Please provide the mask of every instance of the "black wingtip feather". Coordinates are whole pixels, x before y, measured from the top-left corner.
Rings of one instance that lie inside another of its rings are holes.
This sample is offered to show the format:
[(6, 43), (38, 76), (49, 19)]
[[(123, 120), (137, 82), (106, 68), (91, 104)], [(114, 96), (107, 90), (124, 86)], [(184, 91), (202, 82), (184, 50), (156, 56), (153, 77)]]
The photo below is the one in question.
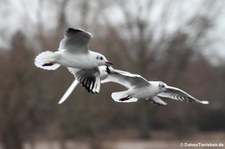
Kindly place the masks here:
[(95, 93), (99, 93), (97, 92), (93, 92), (95, 81), (96, 83), (95, 77), (77, 77), (80, 79), (80, 83), (82, 86), (83, 87), (90, 93), (94, 94)]
[(66, 34), (75, 34), (80, 32), (84, 32), (80, 29), (68, 28), (66, 32)]

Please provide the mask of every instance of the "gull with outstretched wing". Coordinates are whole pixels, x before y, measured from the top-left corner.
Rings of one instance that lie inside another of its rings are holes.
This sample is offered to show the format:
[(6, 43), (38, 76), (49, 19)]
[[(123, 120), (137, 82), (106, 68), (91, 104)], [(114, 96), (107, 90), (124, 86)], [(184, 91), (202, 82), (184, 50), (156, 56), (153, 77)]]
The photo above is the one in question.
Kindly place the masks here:
[(165, 83), (160, 81), (149, 81), (142, 77), (142, 76), (123, 71), (113, 69), (111, 66), (107, 71), (108, 72), (108, 76), (105, 80), (101, 81), (104, 83), (109, 82), (114, 82), (122, 85), (126, 87), (128, 90), (117, 92), (112, 93), (112, 97), (115, 101), (120, 102), (135, 102), (139, 99), (144, 99), (152, 101), (154, 103), (161, 105), (167, 105), (167, 103), (161, 99), (161, 97), (166, 98), (183, 101), (194, 102), (200, 103), (203, 104), (208, 104), (208, 101), (201, 101), (195, 98), (184, 91), (178, 88), (169, 86)]
[(89, 91), (94, 93), (98, 93), (100, 89), (100, 74), (98, 68), (98, 66), (105, 66), (112, 65), (112, 63), (107, 60), (104, 55), (101, 54), (93, 51), (89, 50), (89, 42), (93, 35), (88, 32), (78, 29), (69, 28), (66, 32), (65, 31), (64, 37), (60, 42), (58, 50), (56, 52), (48, 51), (43, 52), (37, 55), (35, 59), (35, 63), (36, 67), (41, 68), (47, 70), (53, 70), (57, 69), (61, 65), (67, 67), (74, 75), (76, 77), (69, 91), (73, 89), (79, 83), (80, 83)]

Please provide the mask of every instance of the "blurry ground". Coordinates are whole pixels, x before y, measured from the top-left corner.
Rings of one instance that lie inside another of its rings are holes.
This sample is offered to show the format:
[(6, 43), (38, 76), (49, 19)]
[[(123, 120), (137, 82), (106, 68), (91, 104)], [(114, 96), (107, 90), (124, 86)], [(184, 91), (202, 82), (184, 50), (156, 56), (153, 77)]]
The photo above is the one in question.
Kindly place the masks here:
[[(165, 149), (165, 148), (169, 149), (190, 148), (196, 148), (201, 149), (205, 148), (209, 149), (213, 148), (220, 149), (225, 148), (225, 133), (223, 132), (216, 132), (204, 133), (185, 138), (180, 139), (176, 139), (172, 134), (161, 132), (156, 132), (152, 134), (152, 139), (150, 140), (127, 139), (118, 138), (118, 139), (112, 137), (112, 138), (105, 140), (107, 139), (99, 139), (99, 143), (100, 142), (102, 141), (101, 145), (102, 149), (151, 149), (149, 148), (156, 149)], [(55, 141), (48, 142), (42, 141), (37, 142), (39, 143), (35, 143), (33, 147), (32, 147), (28, 144), (25, 145), (27, 149), (61, 149), (60, 143), (59, 143)], [(65, 146), (66, 148), (64, 149), (76, 149), (74, 148), (83, 149), (92, 149), (87, 141), (67, 141)], [(187, 147), (188, 143), (196, 144), (200, 143), (204, 144), (206, 143), (219, 144), (223, 144), (223, 147), (202, 147), (204, 146), (198, 147)], [(132, 137), (132, 134), (131, 136), (127, 136), (128, 138)], [(184, 145), (186, 145), (187, 146), (185, 148)]]

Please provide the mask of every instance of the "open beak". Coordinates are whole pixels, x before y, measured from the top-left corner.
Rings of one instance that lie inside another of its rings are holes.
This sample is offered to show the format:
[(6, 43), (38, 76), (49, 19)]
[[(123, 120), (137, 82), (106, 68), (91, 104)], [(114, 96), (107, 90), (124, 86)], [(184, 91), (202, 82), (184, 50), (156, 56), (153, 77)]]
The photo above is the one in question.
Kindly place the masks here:
[(108, 61), (106, 61), (106, 65), (110, 66), (114, 64), (113, 63)]

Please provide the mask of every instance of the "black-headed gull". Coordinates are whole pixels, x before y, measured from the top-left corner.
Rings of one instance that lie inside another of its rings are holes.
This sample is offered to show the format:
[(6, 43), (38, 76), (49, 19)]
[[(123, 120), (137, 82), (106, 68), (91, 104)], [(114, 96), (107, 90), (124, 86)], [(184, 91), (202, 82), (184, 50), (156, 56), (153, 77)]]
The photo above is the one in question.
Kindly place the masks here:
[(144, 99), (152, 101), (154, 103), (161, 105), (167, 105), (167, 103), (161, 99), (161, 97), (166, 98), (183, 101), (194, 102), (200, 103), (203, 104), (208, 104), (208, 101), (201, 101), (195, 98), (184, 91), (178, 88), (173, 87), (169, 86), (165, 83), (160, 81), (149, 81), (142, 77), (142, 76), (135, 74), (131, 74), (131, 73), (119, 70), (112, 69), (112, 67), (111, 66), (108, 70), (108, 76), (104, 81), (103, 79), (102, 83), (111, 82), (115, 82), (120, 84), (126, 87), (128, 90), (117, 92), (112, 93), (112, 97), (115, 101), (120, 102), (135, 102), (139, 99)]
[[(61, 41), (59, 45), (58, 51), (54, 52), (50, 51), (46, 51), (39, 54), (35, 59), (35, 65), (39, 68), (45, 69), (48, 70), (53, 70), (57, 69), (60, 65), (67, 67), (71, 71), (74, 67), (73, 73), (75, 76), (79, 76), (78, 81), (82, 83), (82, 78), (89, 77), (87, 78), (92, 78), (92, 82), (94, 82), (93, 88), (92, 92), (99, 92), (100, 86), (100, 78), (99, 73), (93, 73), (90, 75), (83, 73), (84, 68), (85, 69), (90, 69), (97, 70), (98, 66), (111, 65), (113, 64), (107, 60), (104, 55), (101, 54), (96, 52), (90, 51), (88, 45), (90, 40), (93, 35), (80, 29), (76, 29), (70, 28), (65, 32), (64, 38)], [(85, 86), (85, 83), (82, 84), (87, 88), (91, 88)], [(75, 86), (76, 82), (74, 82)]]

